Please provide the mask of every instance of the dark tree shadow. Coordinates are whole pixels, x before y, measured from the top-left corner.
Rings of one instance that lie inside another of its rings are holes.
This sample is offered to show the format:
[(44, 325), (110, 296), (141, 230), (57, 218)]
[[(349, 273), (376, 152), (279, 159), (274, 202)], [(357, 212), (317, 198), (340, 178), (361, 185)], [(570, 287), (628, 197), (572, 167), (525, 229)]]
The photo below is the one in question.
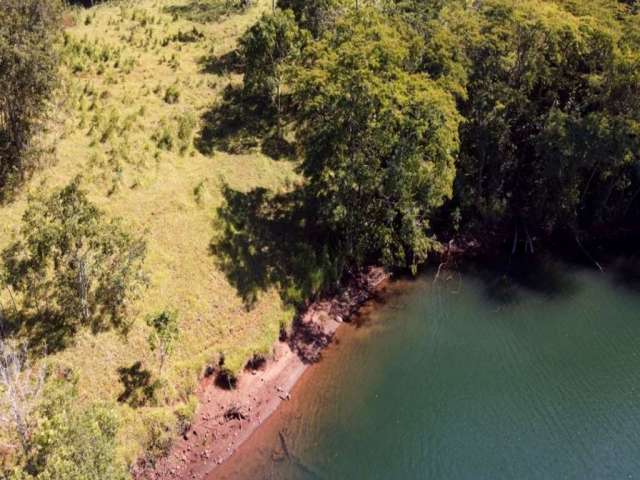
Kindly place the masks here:
[(135, 408), (143, 406), (147, 404), (155, 398), (156, 391), (159, 386), (159, 381), (151, 382), (152, 375), (150, 371), (142, 368), (142, 363), (138, 360), (130, 367), (122, 367), (118, 369), (119, 378), (121, 383), (123, 384), (124, 390), (118, 398), (118, 402), (126, 403)]
[(69, 5), (76, 5), (88, 8), (92, 7), (101, 3), (105, 0), (68, 0)]
[(238, 379), (233, 373), (228, 370), (223, 368), (224, 369), (219, 370), (215, 378), (214, 383), (217, 387), (226, 390), (233, 390), (237, 387)]
[(635, 292), (640, 292), (640, 257), (636, 256), (632, 256), (619, 259), (612, 265), (611, 270), (613, 274), (613, 278), (615, 282), (625, 288)]
[(265, 356), (259, 354), (255, 354), (249, 360), (245, 366), (245, 370), (250, 371), (254, 371), (263, 370), (266, 368), (267, 360)]
[(243, 69), (240, 56), (237, 50), (233, 50), (225, 54), (217, 56), (204, 56), (198, 60), (202, 73), (218, 75), (224, 75), (230, 73), (242, 73)]
[(505, 256), (498, 258), (494, 257), (488, 258), (469, 267), (480, 275), (485, 285), (485, 293), (490, 300), (500, 305), (516, 304), (520, 300), (522, 289), (551, 298), (574, 295), (578, 288), (575, 280), (569, 273), (570, 265), (558, 262), (545, 255), (522, 255)]
[(203, 115), (203, 127), (195, 143), (197, 149), (202, 153), (207, 155), (213, 153), (216, 149), (235, 154), (244, 153), (258, 147), (260, 137), (268, 133), (271, 127), (273, 113), (265, 109), (263, 104), (253, 99), (247, 99), (243, 94), (242, 88), (229, 85), (224, 92), (222, 101)]
[(331, 239), (322, 236), (307, 208), (304, 199), (304, 192), (300, 189), (284, 194), (274, 194), (263, 188), (258, 188), (246, 193), (234, 190), (226, 186), (223, 189), (224, 203), (217, 211), (218, 235), (211, 243), (211, 253), (215, 255), (218, 265), (242, 297), (247, 308), (251, 308), (256, 301), (260, 292), (267, 291), (273, 287), (277, 288), (285, 302), (296, 306), (311, 298), (327, 285), (337, 280), (339, 270), (337, 257), (330, 249)]
[(183, 5), (173, 5), (165, 7), (164, 11), (171, 15), (195, 22), (206, 23), (219, 21), (224, 17), (234, 14), (241, 13), (251, 5), (251, 0), (193, 0)]
[[(286, 158), (292, 158), (295, 152), (293, 145), (284, 138), (277, 127), (278, 123), (278, 117), (276, 109), (263, 99), (256, 97), (249, 97), (245, 95), (241, 87), (229, 85), (225, 90), (221, 101), (203, 115), (203, 127), (195, 142), (195, 146), (202, 154), (209, 155), (218, 150), (234, 154), (247, 153), (262, 146), (263, 153), (275, 159)], [(280, 121), (286, 123), (289, 115), (288, 109), (283, 109)]]
[(284, 159), (291, 160), (296, 160), (296, 148), (294, 143), (289, 141), (276, 131), (272, 131), (272, 132), (262, 140), (261, 149), (262, 153), (271, 158), (278, 160)]
[(45, 311), (38, 314), (27, 314), (4, 309), (0, 317), (2, 324), (0, 328), (2, 335), (15, 338), (19, 338), (25, 341), (31, 354), (38, 356), (43, 356), (56, 353), (72, 346), (79, 326), (69, 322), (54, 312)]

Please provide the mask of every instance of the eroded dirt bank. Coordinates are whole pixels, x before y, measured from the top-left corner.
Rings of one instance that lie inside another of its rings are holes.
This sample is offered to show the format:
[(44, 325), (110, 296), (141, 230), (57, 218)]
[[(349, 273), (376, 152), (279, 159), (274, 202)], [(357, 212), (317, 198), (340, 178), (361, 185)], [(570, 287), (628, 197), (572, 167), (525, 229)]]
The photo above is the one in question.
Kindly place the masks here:
[(192, 426), (184, 435), (175, 441), (167, 456), (157, 461), (155, 465), (140, 465), (133, 474), (136, 480), (203, 479), (232, 455), (236, 450), (278, 407), (280, 403), (289, 399), (291, 390), (308, 366), (320, 360), (322, 350), (330, 344), (335, 332), (342, 322), (348, 319), (387, 282), (389, 276), (382, 268), (371, 268), (367, 272), (352, 279), (340, 294), (313, 303), (298, 320), (289, 338), (276, 344), (271, 358), (257, 368), (245, 370), (238, 380), (237, 389), (227, 390), (216, 386), (213, 375), (202, 380), (198, 390), (200, 405)]

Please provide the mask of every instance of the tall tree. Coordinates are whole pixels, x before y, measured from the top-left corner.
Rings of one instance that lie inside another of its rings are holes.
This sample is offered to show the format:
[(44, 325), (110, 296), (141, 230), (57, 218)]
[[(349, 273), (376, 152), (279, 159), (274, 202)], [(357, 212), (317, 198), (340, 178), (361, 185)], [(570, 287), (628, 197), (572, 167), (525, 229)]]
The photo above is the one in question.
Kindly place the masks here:
[(61, 28), (59, 0), (0, 0), (0, 196), (8, 183), (21, 181), (33, 165), (37, 156), (33, 146), (33, 138), (40, 130), (52, 93), (58, 82), (57, 76), (59, 63), (57, 50), (55, 46), (57, 37)]
[(147, 323), (151, 330), (148, 340), (151, 350), (157, 352), (159, 363), (159, 375), (162, 375), (162, 371), (167, 358), (172, 352), (179, 337), (180, 333), (178, 321), (178, 316), (176, 312), (168, 311), (164, 311), (152, 316), (147, 319)]
[(300, 170), (307, 180), (306, 186), (320, 230), (328, 233), (327, 242), (335, 247), (335, 254), (351, 265), (360, 266), (371, 260), (380, 261), (390, 266), (408, 266), (415, 269), (438, 244), (429, 232), (431, 213), (451, 196), (458, 148), (458, 127), (460, 120), (453, 96), (428, 77), (415, 71), (420, 62), (422, 43), (404, 23), (389, 19), (373, 8), (364, 9), (339, 21), (333, 34), (325, 37), (310, 49), (306, 65), (297, 70), (293, 88), (300, 110), (298, 137), (303, 148), (304, 158)]
[(276, 10), (273, 14), (264, 14), (259, 21), (244, 34), (240, 41), (240, 51), (245, 63), (244, 90), (247, 95), (263, 98), (275, 105), (279, 112), (285, 73), (288, 66), (299, 58), (304, 47), (309, 41), (308, 34), (298, 27), (291, 11)]
[(32, 309), (41, 314), (52, 314), (67, 322), (87, 324), (97, 331), (109, 326), (126, 327), (126, 314), (128, 306), (146, 284), (146, 277), (142, 269), (146, 248), (145, 242), (127, 232), (117, 219), (111, 220), (88, 200), (86, 192), (80, 188), (80, 179), (76, 178), (70, 184), (48, 196), (33, 197), (23, 217), (22, 240), (10, 245), (3, 253), (5, 268), (5, 282), (22, 295), (25, 308)]

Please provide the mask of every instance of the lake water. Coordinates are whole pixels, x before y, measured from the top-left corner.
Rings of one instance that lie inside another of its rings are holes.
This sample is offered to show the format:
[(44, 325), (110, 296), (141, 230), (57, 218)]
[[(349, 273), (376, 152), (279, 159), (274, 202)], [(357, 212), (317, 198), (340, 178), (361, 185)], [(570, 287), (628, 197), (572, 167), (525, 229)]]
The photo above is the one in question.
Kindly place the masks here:
[(560, 266), (548, 274), (525, 278), (521, 286), (492, 275), (446, 274), (434, 285), (431, 277), (390, 287), (403, 291), (363, 316), (362, 325), (349, 325), (340, 330), (337, 341), (324, 355), (323, 361), (311, 368), (293, 392), (293, 396), (212, 478), (240, 480), (373, 479), (613, 479), (640, 478), (640, 294), (614, 281), (610, 276)]

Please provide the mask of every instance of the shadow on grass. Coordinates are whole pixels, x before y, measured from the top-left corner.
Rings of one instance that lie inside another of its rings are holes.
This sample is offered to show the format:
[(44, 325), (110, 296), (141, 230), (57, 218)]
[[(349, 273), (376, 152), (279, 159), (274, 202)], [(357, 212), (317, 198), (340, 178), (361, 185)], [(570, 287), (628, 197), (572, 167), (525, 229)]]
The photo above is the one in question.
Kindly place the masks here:
[(165, 13), (172, 15), (177, 18), (182, 18), (190, 21), (202, 23), (216, 22), (229, 15), (241, 13), (247, 9), (252, 4), (251, 0), (192, 0), (183, 5), (172, 5), (164, 8)]
[(159, 381), (151, 382), (152, 375), (150, 371), (142, 368), (142, 363), (138, 361), (128, 367), (122, 367), (118, 369), (119, 378), (121, 383), (123, 384), (124, 390), (118, 398), (118, 402), (125, 403), (134, 408), (144, 406), (154, 399), (159, 385)]
[(254, 305), (260, 293), (276, 287), (285, 303), (298, 306), (338, 278), (338, 262), (327, 246), (332, 244), (327, 238), (323, 238), (305, 206), (304, 193), (301, 189), (282, 194), (275, 194), (261, 187), (245, 193), (223, 186), (224, 203), (217, 211), (217, 230), (220, 234), (211, 241), (211, 252), (230, 283), (235, 287), (243, 299), (247, 310)]
[[(224, 92), (222, 101), (217, 104), (203, 115), (203, 127), (195, 143), (196, 148), (203, 154), (209, 155), (218, 150), (233, 154), (240, 154), (249, 152), (262, 146), (263, 153), (275, 159), (286, 158), (293, 158), (295, 151), (293, 145), (279, 134), (277, 126), (277, 111), (266, 102), (254, 97), (247, 97), (240, 86), (228, 86)], [(284, 113), (282, 120), (286, 119)]]
[(69, 5), (74, 5), (81, 6), (85, 8), (89, 8), (104, 2), (103, 1), (105, 0), (68, 0)]
[(203, 73), (211, 74), (220, 76), (231, 73), (243, 73), (240, 56), (237, 50), (233, 50), (225, 54), (217, 56), (205, 56), (199, 59), (199, 63), (202, 74)]
[(4, 310), (0, 315), (2, 322), (0, 326), (1, 333), (9, 337), (18, 338), (26, 342), (30, 353), (39, 357), (59, 352), (73, 345), (74, 339), (79, 327), (75, 324), (69, 322), (54, 312), (42, 312), (38, 314), (27, 314)]

